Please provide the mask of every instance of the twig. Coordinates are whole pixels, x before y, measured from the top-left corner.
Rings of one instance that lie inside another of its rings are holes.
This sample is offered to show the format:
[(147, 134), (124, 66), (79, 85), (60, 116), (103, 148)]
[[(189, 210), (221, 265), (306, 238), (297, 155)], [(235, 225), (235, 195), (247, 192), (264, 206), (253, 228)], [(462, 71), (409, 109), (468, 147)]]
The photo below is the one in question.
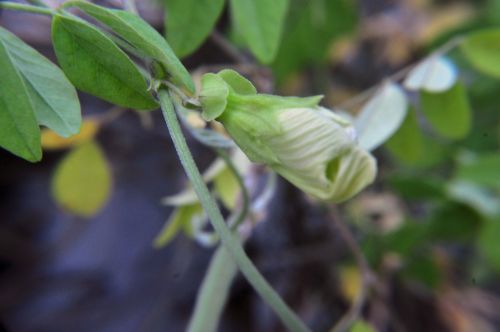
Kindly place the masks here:
[(138, 12), (135, 0), (123, 0), (123, 5), (124, 9), (136, 15), (139, 15)]
[(239, 63), (250, 63), (249, 59), (245, 56), (233, 45), (223, 36), (218, 32), (217, 31), (213, 31), (210, 37), (222, 50), (236, 62)]
[(344, 110), (348, 110), (363, 102), (373, 95), (380, 87), (384, 82), (388, 81), (397, 81), (401, 80), (412, 70), (421, 62), (428, 58), (442, 56), (461, 44), (465, 40), (465, 36), (456, 36), (431, 53), (430, 55), (416, 63), (411, 64), (405, 67), (368, 89), (340, 104), (337, 108)]
[(331, 332), (346, 332), (352, 324), (360, 317), (362, 308), (366, 302), (368, 291), (375, 279), (375, 275), (372, 271), (361, 250), (348, 227), (347, 227), (336, 206), (331, 206), (329, 210), (331, 217), (332, 223), (342, 238), (353, 255), (361, 274), (361, 288), (358, 293), (356, 298), (352, 303), (349, 309), (330, 331)]

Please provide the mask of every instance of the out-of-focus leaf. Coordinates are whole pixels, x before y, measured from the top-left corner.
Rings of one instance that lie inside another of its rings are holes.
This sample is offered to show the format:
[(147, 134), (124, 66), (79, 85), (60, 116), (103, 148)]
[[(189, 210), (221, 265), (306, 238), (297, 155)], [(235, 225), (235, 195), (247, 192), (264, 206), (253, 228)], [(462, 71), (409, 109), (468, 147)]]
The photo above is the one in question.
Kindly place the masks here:
[(394, 232), (388, 234), (381, 240), (384, 248), (386, 252), (391, 252), (396, 253), (402, 256), (402, 257), (406, 257), (413, 252), (416, 247), (426, 241), (427, 241), (427, 225), (410, 220), (407, 220), (400, 229)]
[(165, 205), (172, 206), (177, 206), (192, 205), (195, 203), (199, 202), (199, 200), (196, 193), (192, 187), (188, 185), (188, 187), (184, 189), (184, 190), (177, 194), (165, 197), (161, 200), (161, 203)]
[(485, 154), (471, 160), (462, 162), (459, 166), (456, 173), (456, 178), (488, 187), (495, 187), (500, 188), (500, 154), (496, 153), (489, 154)]
[(359, 145), (365, 149), (369, 150), (373, 150), (382, 144), (397, 131), (405, 118), (407, 112), (408, 106), (407, 98), (401, 88), (397, 85), (391, 82), (386, 82), (380, 89), (362, 109), (355, 119), (354, 124), (358, 135)]
[(404, 87), (411, 91), (423, 90), (434, 93), (447, 91), (448, 90), (455, 85), (457, 78), (457, 70), (450, 60), (445, 58), (432, 56), (417, 65), (408, 75), (404, 82)]
[(275, 0), (271, 1), (265, 0), (231, 0), (230, 3), (231, 12), (235, 28), (242, 37), (254, 55), (263, 63), (270, 63), (275, 57), (281, 41), (285, 18), (289, 0)]
[(120, 106), (138, 109), (152, 109), (157, 108), (157, 103), (148, 91), (148, 87), (145, 80), (135, 65), (125, 53), (121, 50), (103, 33), (91, 25), (80, 19), (67, 16), (55, 15), (52, 24), (52, 39), (58, 61), (67, 76), (78, 89)]
[(500, 215), (500, 204), (499, 197), (489, 192), (485, 188), (473, 183), (466, 181), (455, 180), (449, 183), (447, 187), (447, 191), (450, 198), (468, 205), (474, 208), (485, 216), (493, 216)]
[(194, 216), (200, 214), (203, 210), (199, 203), (184, 205), (178, 207), (174, 210), (169, 218), (165, 224), (163, 228), (155, 238), (152, 245), (156, 248), (160, 248), (165, 246), (172, 241), (175, 236), (182, 230), (185, 228), (185, 225), (189, 225), (191, 221)]
[(182, 57), (187, 56), (198, 48), (211, 32), (224, 7), (224, 0), (166, 0), (166, 37), (178, 57)]
[(411, 107), (402, 124), (396, 132), (385, 144), (385, 145), (392, 154), (400, 160), (408, 164), (417, 164), (424, 156), (426, 149), (423, 137), (417, 119), (416, 111)]
[(217, 175), (214, 179), (214, 183), (215, 189), (222, 202), (228, 209), (232, 210), (236, 208), (237, 199), (240, 188), (238, 180), (229, 168), (225, 168), (224, 170)]
[(461, 45), (461, 48), (463, 52), (472, 65), (478, 70), (494, 77), (500, 78), (500, 28), (490, 28), (474, 32), (469, 34)]
[(354, 302), (359, 293), (361, 289), (362, 283), (362, 276), (359, 270), (356, 266), (351, 265), (347, 266), (344, 266), (339, 269), (339, 276), (338, 274), (340, 290), (343, 296), (346, 300), (350, 302)]
[(64, 149), (72, 147), (89, 141), (93, 139), (97, 133), (99, 129), (99, 122), (95, 120), (89, 119), (83, 122), (79, 133), (75, 135), (68, 138), (61, 137), (55, 132), (49, 129), (42, 129), (41, 140), (43, 149), (48, 150), (53, 150)]
[(81, 125), (81, 116), (79, 100), (75, 89), (60, 69), (42, 55), (11, 33), (0, 27), (0, 40), (5, 46), (10, 58), (24, 80), (26, 88), (29, 93), (36, 115), (39, 124), (49, 127), (60, 135), (66, 137), (76, 134), (79, 130)]
[(189, 73), (176, 56), (167, 41), (149, 24), (136, 15), (127, 11), (112, 9), (96, 5), (86, 1), (75, 1), (72, 4), (108, 27), (140, 52), (156, 60), (163, 65), (166, 70), (171, 76), (172, 80), (182, 85), (191, 93), (195, 92), (194, 84)]
[(349, 331), (352, 332), (376, 332), (375, 328), (370, 324), (360, 319), (356, 320)]
[(440, 285), (443, 280), (443, 274), (438, 265), (434, 256), (428, 252), (423, 253), (425, 254), (421, 254), (417, 257), (413, 257), (413, 259), (409, 260), (408, 265), (404, 269), (402, 274), (405, 278), (422, 283), (424, 285), (432, 289), (435, 289), (440, 286)]
[(104, 205), (108, 199), (111, 191), (111, 171), (103, 153), (100, 147), (94, 142), (88, 142), (77, 147), (64, 158), (57, 167), (52, 182), (52, 194), (59, 205), (73, 214), (85, 217), (90, 217), (96, 214)]
[(421, 108), (426, 117), (436, 131), (438, 133), (444, 137), (452, 139), (458, 139), (463, 138), (469, 133), (471, 126), (471, 112), (465, 89), (459, 81), (454, 87), (447, 91), (442, 93), (433, 93), (421, 91)]
[(21, 75), (17, 70), (4, 44), (0, 42), (0, 75), (1, 79), (0, 84), (0, 146), (14, 154), (27, 160), (33, 162), (39, 161), (42, 156), (40, 137), (40, 130), (35, 115), (29, 93)]
[(289, 75), (305, 66), (313, 64), (322, 63), (327, 60), (327, 52), (334, 40), (353, 30), (356, 24), (357, 7), (355, 1), (347, 0), (316, 0), (312, 1), (292, 0), (291, 3), (289, 13), (286, 20), (285, 31), (282, 42), (275, 60), (272, 65), (274, 74), (275, 72), (278, 82), (282, 82)]
[(498, 273), (500, 273), (500, 219), (499, 217), (489, 220), (487, 220), (481, 228), (477, 241), (479, 249), (485, 258)]
[(446, 202), (437, 209), (429, 222), (429, 226), (427, 232), (427, 240), (442, 241), (465, 242), (471, 240), (480, 228), (482, 218), (476, 211), (465, 205), (452, 202)]
[(398, 192), (403, 198), (411, 200), (434, 200), (443, 198), (445, 193), (444, 190), (445, 181), (430, 176), (422, 177), (424, 176), (404, 175), (396, 175), (389, 178), (388, 181), (392, 188)]

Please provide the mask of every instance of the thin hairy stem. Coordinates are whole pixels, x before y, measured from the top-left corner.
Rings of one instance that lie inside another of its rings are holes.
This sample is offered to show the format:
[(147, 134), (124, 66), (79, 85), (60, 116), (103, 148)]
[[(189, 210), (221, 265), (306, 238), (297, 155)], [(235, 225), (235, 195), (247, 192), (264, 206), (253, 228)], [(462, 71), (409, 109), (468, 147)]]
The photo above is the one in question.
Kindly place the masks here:
[(361, 287), (356, 297), (352, 303), (349, 309), (330, 331), (331, 332), (346, 332), (356, 320), (360, 317), (362, 309), (367, 299), (368, 291), (373, 283), (375, 276), (370, 267), (361, 249), (358, 245), (351, 232), (335, 206), (333, 206), (329, 209), (331, 217), (330, 219), (343, 240), (353, 255), (361, 275)]
[(182, 165), (195, 190), (202, 205), (224, 246), (240, 269), (242, 273), (257, 292), (271, 307), (290, 331), (295, 332), (307, 332), (311, 331), (307, 327), (293, 312), (263, 277), (246, 254), (238, 236), (232, 232), (225, 223), (221, 213), (215, 201), (211, 195), (195, 163), (179, 124), (168, 90), (160, 89), (159, 94), (162, 111), (175, 147)]

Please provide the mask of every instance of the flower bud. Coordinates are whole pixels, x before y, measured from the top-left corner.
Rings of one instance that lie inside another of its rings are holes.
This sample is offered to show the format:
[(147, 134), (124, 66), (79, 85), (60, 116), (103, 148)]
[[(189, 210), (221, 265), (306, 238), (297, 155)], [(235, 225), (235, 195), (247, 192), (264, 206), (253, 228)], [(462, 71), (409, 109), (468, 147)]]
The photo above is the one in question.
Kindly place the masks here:
[(321, 96), (305, 98), (275, 96), (256, 93), (251, 83), (233, 71), (225, 70), (217, 74), (206, 74), (202, 79), (201, 99), (204, 119), (220, 121), (242, 151), (254, 162), (266, 164), (297, 187), (309, 194), (323, 200), (341, 202), (353, 196), (373, 181), (376, 173), (376, 162), (372, 156), (357, 145), (354, 128), (348, 120), (318, 105)]

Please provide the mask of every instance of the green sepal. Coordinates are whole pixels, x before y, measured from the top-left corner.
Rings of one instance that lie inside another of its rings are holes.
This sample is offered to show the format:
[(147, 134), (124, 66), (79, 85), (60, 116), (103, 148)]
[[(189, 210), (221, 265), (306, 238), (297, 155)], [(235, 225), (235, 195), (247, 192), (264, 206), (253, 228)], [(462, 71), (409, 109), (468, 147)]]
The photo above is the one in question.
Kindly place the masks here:
[(226, 108), (229, 94), (229, 86), (218, 74), (209, 73), (202, 76), (202, 89), (200, 95), (200, 100), (203, 109), (202, 116), (206, 121), (212, 121), (221, 115)]
[(247, 79), (235, 71), (231, 69), (225, 69), (216, 74), (219, 76), (227, 83), (232, 90), (232, 92), (243, 95), (253, 95), (257, 94), (257, 91), (253, 84)]

